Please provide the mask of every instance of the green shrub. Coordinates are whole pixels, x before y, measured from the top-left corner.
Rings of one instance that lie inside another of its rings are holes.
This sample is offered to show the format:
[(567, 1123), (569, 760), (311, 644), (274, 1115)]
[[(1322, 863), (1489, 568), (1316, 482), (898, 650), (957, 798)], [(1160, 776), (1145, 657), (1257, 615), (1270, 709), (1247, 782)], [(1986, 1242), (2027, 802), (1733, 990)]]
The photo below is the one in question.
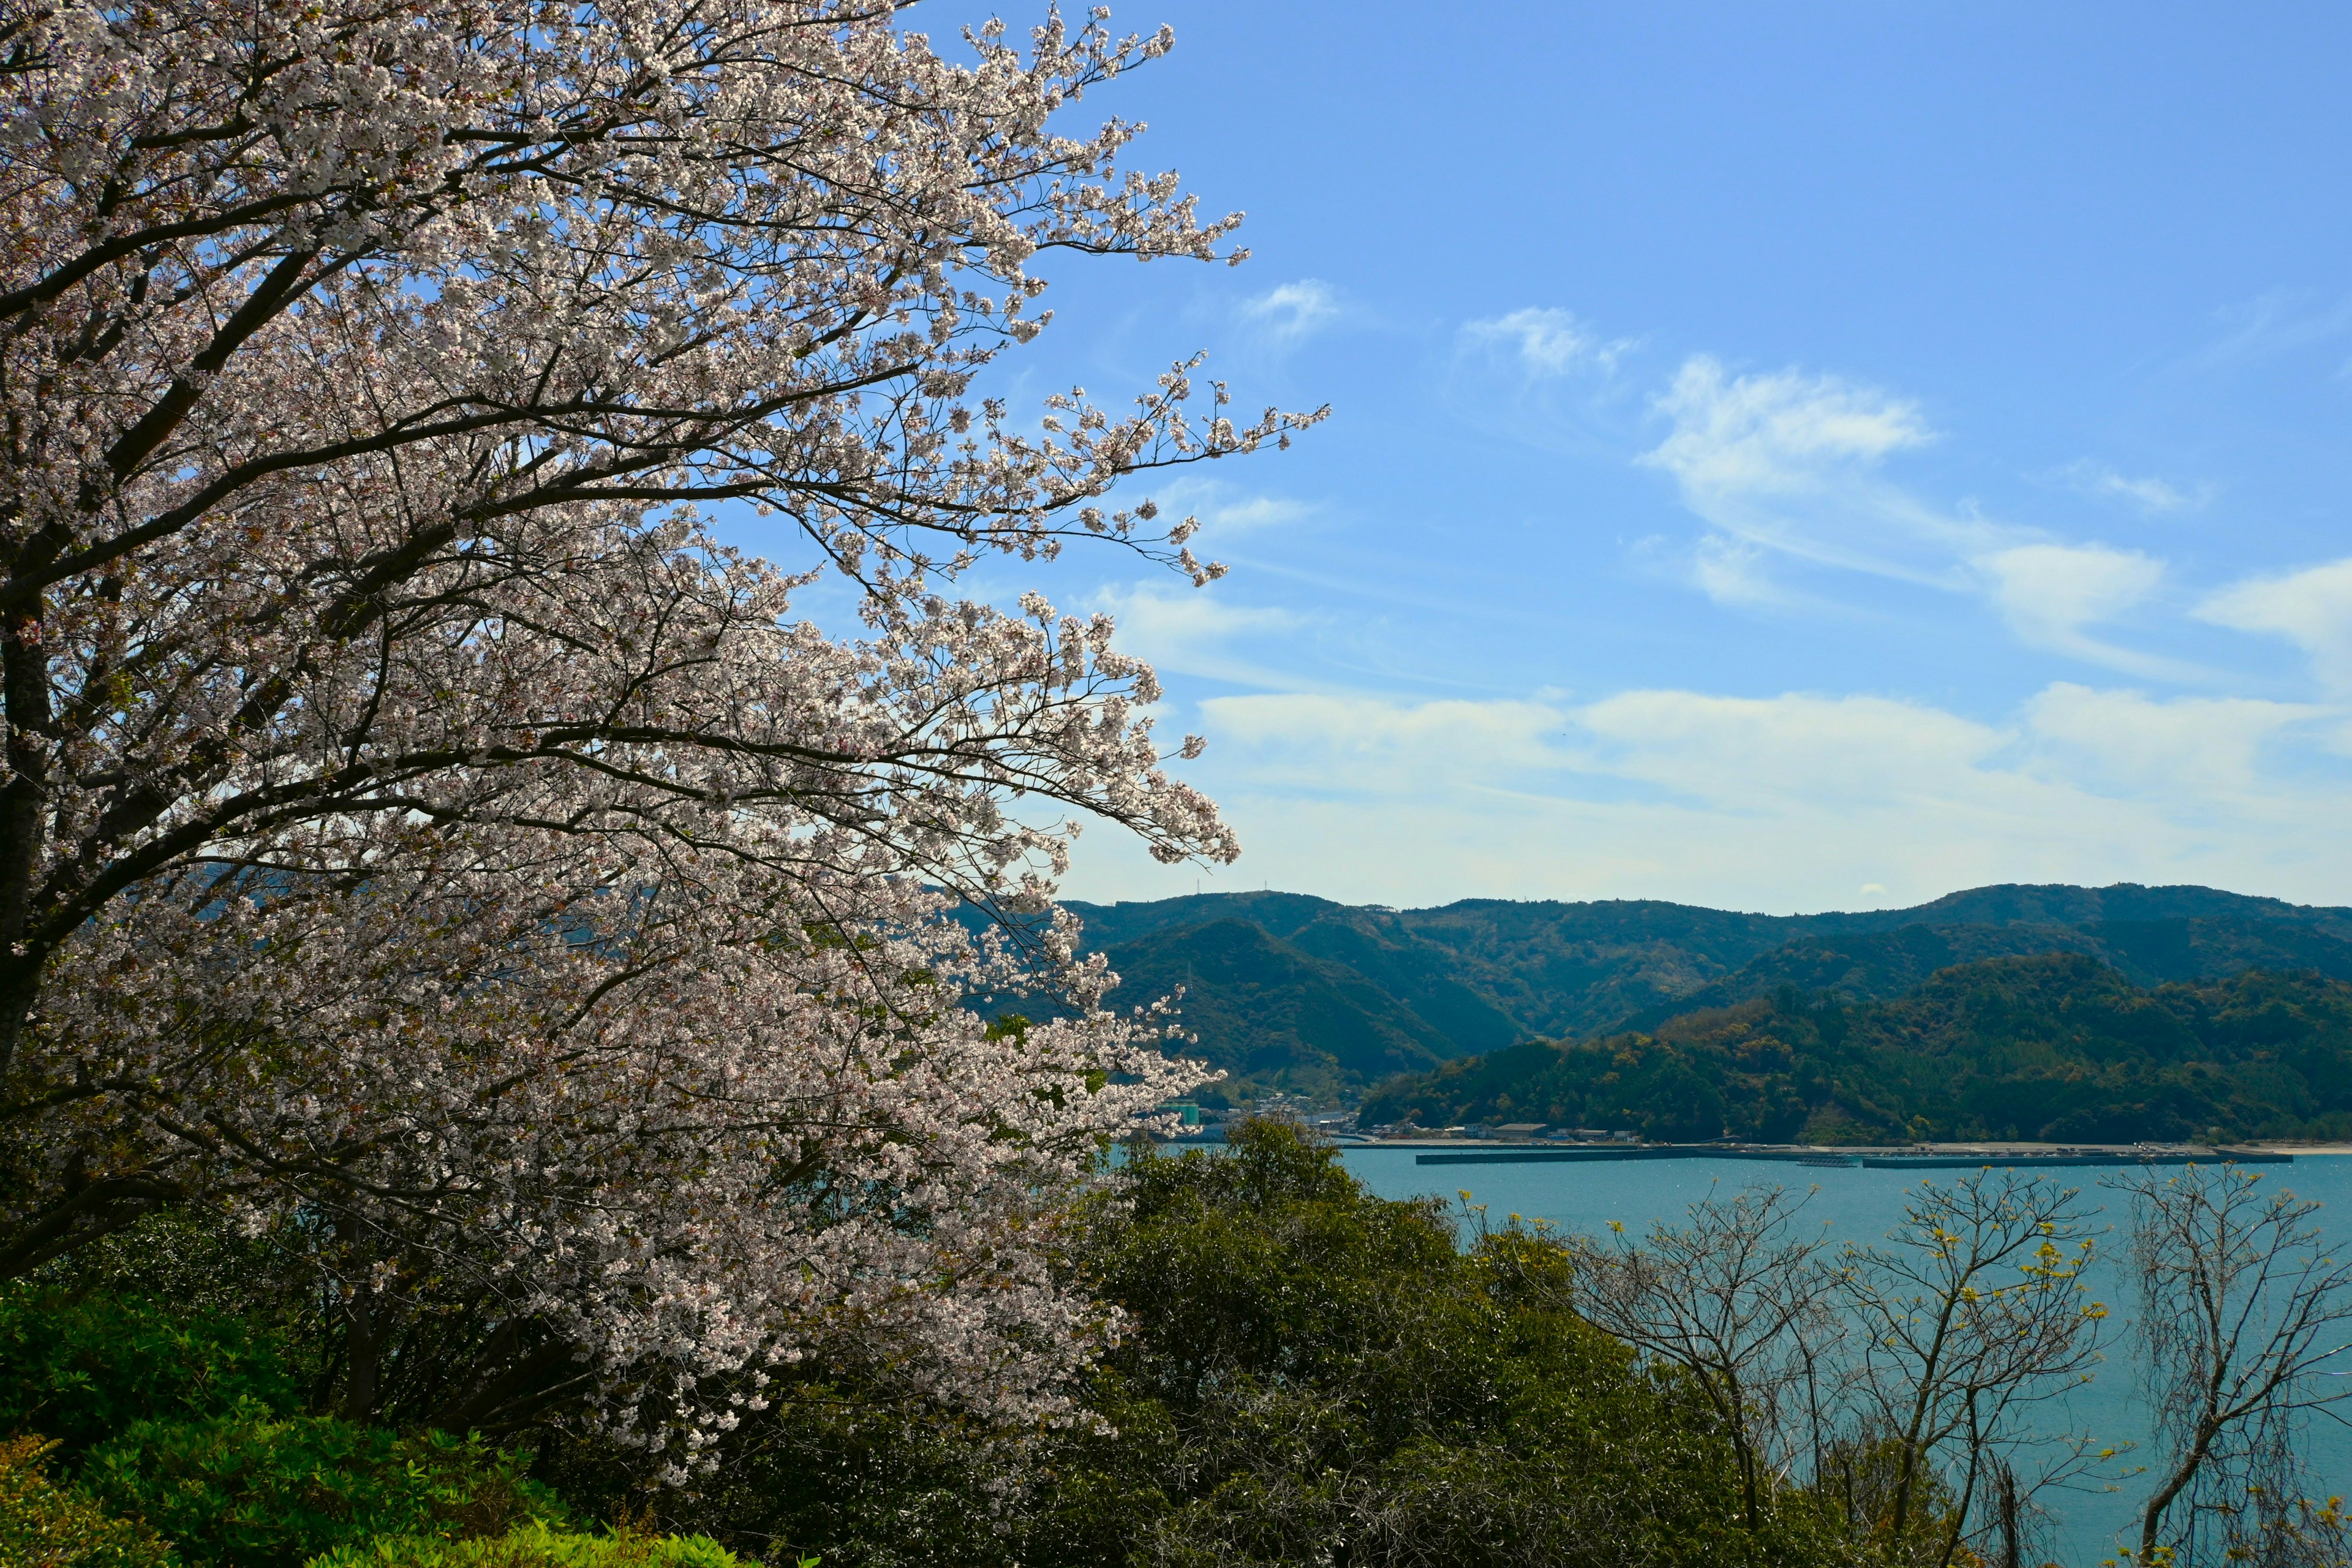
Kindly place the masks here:
[(0, 1293), (0, 1433), (37, 1429), (58, 1440), (69, 1458), (138, 1422), (202, 1421), (256, 1407), (278, 1416), (299, 1408), (299, 1393), (278, 1349), (238, 1320), (212, 1313), (175, 1311), (144, 1299), (95, 1296), (75, 1299), (58, 1289), (18, 1287)]
[[(455, 1541), (428, 1537), (394, 1537), (341, 1548), (315, 1559), (310, 1568), (754, 1568), (705, 1536), (645, 1536), (625, 1531), (599, 1535), (562, 1531), (534, 1521), (499, 1536)], [(815, 1568), (816, 1558), (802, 1559), (800, 1568)]]
[(237, 1317), (173, 1309), (147, 1299), (18, 1287), (0, 1294), (0, 1433), (36, 1428), (54, 1436), (79, 1486), (114, 1511), (145, 1520), (172, 1540), (186, 1563), (289, 1568), (322, 1551), (377, 1534), (495, 1535), (520, 1521), (562, 1518), (551, 1493), (522, 1478), (520, 1463), (476, 1438), (425, 1433), (410, 1436), (301, 1412), (300, 1392), (278, 1343)]
[(520, 1458), (501, 1453), (477, 1436), (461, 1439), (429, 1432), (405, 1436), (328, 1417), (280, 1416), (251, 1405), (202, 1423), (138, 1422), (91, 1451), (81, 1468), (83, 1485), (107, 1505), (148, 1521), (173, 1540), (190, 1564), (234, 1564), (236, 1568), (290, 1568), (319, 1553), (376, 1535), (415, 1534), (457, 1536), (502, 1532), (520, 1521), (562, 1518), (552, 1493), (522, 1477)]
[(27, 1434), (0, 1440), (0, 1563), (14, 1568), (175, 1568), (177, 1561), (168, 1545), (142, 1522), (110, 1516), (79, 1491), (56, 1485), (44, 1473), (45, 1462), (58, 1444)]

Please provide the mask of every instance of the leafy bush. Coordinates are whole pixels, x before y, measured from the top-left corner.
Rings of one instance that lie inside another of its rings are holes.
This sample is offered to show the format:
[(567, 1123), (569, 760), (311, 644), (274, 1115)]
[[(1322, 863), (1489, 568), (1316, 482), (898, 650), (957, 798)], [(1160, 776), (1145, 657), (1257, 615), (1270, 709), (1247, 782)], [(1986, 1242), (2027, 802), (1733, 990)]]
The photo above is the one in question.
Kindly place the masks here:
[[(534, 1521), (499, 1536), (453, 1541), (440, 1538), (410, 1536), (385, 1538), (339, 1549), (315, 1559), (310, 1568), (745, 1568), (741, 1560), (705, 1536), (651, 1536), (625, 1531), (595, 1535), (560, 1531)], [(803, 1559), (800, 1568), (815, 1568), (816, 1559)]]
[(249, 1405), (226, 1415), (201, 1422), (137, 1422), (90, 1452), (81, 1469), (84, 1487), (118, 1510), (142, 1516), (169, 1536), (190, 1563), (233, 1563), (237, 1568), (290, 1568), (322, 1552), (378, 1535), (417, 1533), (457, 1536), (499, 1532), (521, 1520), (562, 1520), (562, 1507), (546, 1489), (522, 1477), (520, 1458), (497, 1451), (478, 1436), (459, 1438), (428, 1431), (405, 1436), (324, 1416), (278, 1416)]
[(71, 1458), (139, 1422), (205, 1421), (247, 1409), (284, 1416), (299, 1409), (299, 1392), (277, 1347), (236, 1319), (214, 1313), (176, 1311), (145, 1299), (88, 1295), (75, 1297), (58, 1289), (19, 1287), (0, 1293), (0, 1431), (39, 1430), (58, 1440)]
[(16, 1568), (174, 1568), (177, 1561), (169, 1547), (144, 1523), (110, 1516), (80, 1492), (55, 1484), (44, 1473), (45, 1462), (58, 1444), (32, 1435), (0, 1439), (0, 1561)]
[(523, 1520), (561, 1520), (554, 1496), (522, 1476), (520, 1462), (481, 1440), (429, 1432), (409, 1435), (302, 1412), (300, 1392), (279, 1345), (242, 1320), (217, 1312), (176, 1310), (148, 1299), (19, 1287), (0, 1296), (0, 1431), (37, 1428), (54, 1435), (80, 1487), (114, 1511), (143, 1519), (171, 1539), (189, 1564), (293, 1565), (334, 1547), (381, 1533), (495, 1534)]

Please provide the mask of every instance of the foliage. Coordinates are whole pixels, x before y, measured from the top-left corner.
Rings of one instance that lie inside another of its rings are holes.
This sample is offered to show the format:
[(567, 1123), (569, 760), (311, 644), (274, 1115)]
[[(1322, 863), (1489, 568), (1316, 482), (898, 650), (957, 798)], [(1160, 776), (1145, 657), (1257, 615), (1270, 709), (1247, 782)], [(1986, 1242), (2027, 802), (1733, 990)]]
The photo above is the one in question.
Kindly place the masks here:
[(1537, 1121), (1634, 1129), (1659, 1140), (1707, 1139), (1725, 1133), (1765, 1141), (1892, 1142), (1925, 1136), (2113, 1142), (2336, 1135), (2352, 1128), (2352, 985), (2319, 977), (2249, 972), (2223, 981), (2137, 988), (2111, 968), (2081, 955), (2053, 954), (1954, 966), (1895, 999), (1852, 1005), (1785, 988), (1766, 999), (1675, 1017), (1654, 1032), (1563, 1045), (1537, 1042), (1383, 1086), (1364, 1109), (1368, 1120)]
[(823, 1436), (798, 1415), (752, 1433), (722, 1469), (725, 1537), (817, 1552), (842, 1568), (1018, 1563), (1038, 1568), (1264, 1563), (1697, 1563), (1831, 1561), (1837, 1553), (1796, 1516), (1741, 1524), (1738, 1475), (1719, 1422), (1682, 1380), (1643, 1371), (1628, 1350), (1566, 1310), (1564, 1249), (1524, 1228), (1500, 1227), (1465, 1248), (1441, 1209), (1371, 1198), (1326, 1150), (1277, 1125), (1244, 1123), (1226, 1153), (1137, 1154), (1092, 1198), (1071, 1261), (1127, 1313), (1127, 1333), (1098, 1371), (1087, 1407), (1099, 1424), (1055, 1433), (945, 1438), (935, 1425), (845, 1421)]
[(147, 1524), (111, 1516), (76, 1489), (55, 1483), (44, 1474), (44, 1464), (55, 1444), (28, 1434), (0, 1437), (0, 1561), (16, 1568), (177, 1568), (178, 1558)]
[[(1520, 1233), (1493, 1235), (1465, 1257), (1451, 1227), (1427, 1206), (1371, 1200), (1330, 1153), (1271, 1123), (1245, 1128), (1231, 1155), (1139, 1160), (1104, 1205), (1087, 1254), (1088, 1266), (1138, 1321), (1138, 1336), (1108, 1370), (1105, 1415), (1158, 1438), (1094, 1446), (1076, 1460), (1092, 1479), (1045, 1526), (1073, 1563), (1097, 1545), (1112, 1560), (1300, 1562), (1344, 1550), (1355, 1563), (1482, 1562), (1521, 1552), (1556, 1563), (1700, 1561), (1759, 1550), (1758, 1542), (1717, 1537), (1719, 1510), (1738, 1494), (1725, 1444), (1699, 1403), (1639, 1374), (1624, 1348), (1578, 1321), (1544, 1290), (1568, 1266), (1556, 1246)], [(1167, 1501), (1143, 1517), (1102, 1517), (1093, 1504), (1149, 1479)]]
[(553, 1497), (524, 1477), (522, 1458), (495, 1450), (478, 1436), (460, 1438), (428, 1431), (404, 1436), (327, 1416), (273, 1416), (247, 1407), (202, 1423), (136, 1422), (91, 1451), (81, 1468), (82, 1485), (109, 1507), (144, 1519), (170, 1537), (189, 1563), (239, 1568), (291, 1568), (322, 1551), (381, 1535), (425, 1531), (467, 1535), (502, 1531), (518, 1519), (562, 1516)]
[[(593, 1534), (561, 1531), (536, 1521), (502, 1533), (455, 1541), (435, 1536), (391, 1536), (329, 1552), (313, 1560), (309, 1568), (742, 1568), (742, 1560), (705, 1536), (646, 1535), (625, 1531)], [(800, 1568), (814, 1568), (815, 1559), (805, 1559)]]
[(281, 1336), (216, 1310), (178, 1309), (139, 1297), (20, 1285), (0, 1296), (0, 1429), (42, 1427), (56, 1433), (78, 1485), (116, 1512), (140, 1517), (172, 1539), (185, 1562), (256, 1568), (297, 1563), (328, 1547), (388, 1531), (431, 1531), (463, 1534), (501, 1530), (517, 1518), (560, 1519), (563, 1511), (551, 1492), (525, 1476), (522, 1456), (499, 1452), (478, 1436), (457, 1437), (429, 1430), (405, 1435), (308, 1411)]
[(110, 1294), (72, 1294), (61, 1288), (19, 1285), (0, 1290), (0, 1431), (37, 1429), (51, 1434), (72, 1458), (136, 1424), (206, 1422), (246, 1409), (271, 1417), (294, 1413), (300, 1397), (278, 1345), (241, 1319), (209, 1310), (171, 1310), (146, 1298)]

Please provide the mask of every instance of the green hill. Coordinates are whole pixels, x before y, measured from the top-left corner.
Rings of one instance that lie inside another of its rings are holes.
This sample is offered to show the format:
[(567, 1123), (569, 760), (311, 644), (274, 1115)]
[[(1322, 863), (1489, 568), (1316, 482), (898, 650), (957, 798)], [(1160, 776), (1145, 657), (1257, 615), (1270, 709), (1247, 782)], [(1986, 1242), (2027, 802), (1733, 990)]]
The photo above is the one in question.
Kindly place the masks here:
[(1327, 1096), (1340, 1095), (1370, 1079), (1427, 1068), (1461, 1053), (1449, 1037), (1402, 1001), (1344, 963), (1328, 963), (1244, 920), (1224, 919), (1150, 933), (1112, 950), (1126, 994), (1141, 996), (1183, 992), (1182, 1022), (1202, 1042), (1202, 1054), (1241, 1079)]
[(1506, 1049), (1520, 1042), (1651, 1030), (1686, 1011), (1730, 1005), (1790, 986), (1853, 1003), (1899, 995), (1943, 968), (1997, 957), (2074, 953), (2098, 960), (2140, 985), (2218, 979), (2252, 969), (2306, 972), (2352, 981), (2352, 909), (2310, 908), (2196, 887), (2125, 886), (1998, 886), (1962, 891), (1912, 909), (1798, 916), (1749, 915), (1643, 900), (1577, 903), (1468, 900), (1431, 910), (1394, 910), (1277, 892), (1217, 894), (1111, 905), (1072, 903), (1090, 945), (1107, 952), (1124, 982), (1116, 1000), (1138, 1003), (1185, 984), (1184, 1017), (1202, 1057), (1234, 1075), (1224, 1092), (1238, 1098), (1274, 1087), (1346, 1096), (1391, 1072)]
[(1635, 1129), (1651, 1138), (1872, 1142), (1913, 1139), (2021, 1138), (2078, 1142), (2352, 1135), (2352, 984), (2317, 974), (2248, 971), (2228, 978), (2137, 986), (2110, 965), (2076, 952), (1958, 963), (1895, 997), (1853, 1003), (1786, 985), (1766, 997), (1681, 1014), (1654, 1027), (1564, 1044), (1532, 1042), (1381, 1086), (1363, 1107), (1368, 1121), (1412, 1119), (1430, 1126), (1484, 1121)]
[(2253, 969), (2312, 972), (2352, 981), (2352, 943), (2300, 922), (2222, 917), (2093, 922), (2077, 927), (2037, 923), (1936, 925), (1912, 923), (1888, 931), (1804, 936), (1772, 950), (1693, 994), (1620, 1020), (1619, 1029), (1644, 1029), (1685, 1011), (1735, 1004), (1792, 985), (1804, 994), (1828, 993), (1848, 1002), (1893, 996), (1919, 984), (1938, 970), (1995, 957), (2073, 952), (2096, 959), (2141, 985), (2219, 978)]

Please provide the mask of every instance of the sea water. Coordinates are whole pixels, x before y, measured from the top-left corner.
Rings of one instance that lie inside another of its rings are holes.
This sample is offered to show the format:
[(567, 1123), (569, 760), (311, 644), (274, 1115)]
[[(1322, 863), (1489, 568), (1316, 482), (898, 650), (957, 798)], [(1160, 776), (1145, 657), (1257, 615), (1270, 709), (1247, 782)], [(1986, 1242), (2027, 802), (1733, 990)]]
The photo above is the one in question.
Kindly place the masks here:
[[(1570, 1231), (1600, 1234), (1614, 1220), (1636, 1237), (1659, 1220), (1685, 1224), (1689, 1206), (1712, 1192), (1727, 1197), (1748, 1185), (1813, 1189), (1800, 1221), (1836, 1243), (1879, 1243), (1901, 1222), (1906, 1195), (1926, 1179), (1948, 1184), (1969, 1172), (1851, 1167), (1820, 1168), (1733, 1159), (1418, 1165), (1411, 1148), (1353, 1146), (1343, 1152), (1347, 1166), (1370, 1191), (1388, 1199), (1433, 1195), (1453, 1202), (1463, 1189), (1498, 1226), (1513, 1214)], [(2137, 1446), (2109, 1467), (2119, 1472), (2148, 1460), (2148, 1415), (2132, 1365), (2134, 1293), (2126, 1268), (2128, 1201), (2097, 1184), (2122, 1172), (2096, 1167), (2057, 1167), (2043, 1173), (2080, 1191), (2101, 1251), (2084, 1280), (2092, 1297), (2111, 1308), (2103, 1337), (2105, 1358), (2090, 1383), (2048, 1408), (2047, 1428), (2092, 1434), (2098, 1447)], [(2045, 1494), (2043, 1501), (2060, 1519), (2057, 1545), (2065, 1568), (2088, 1568), (2115, 1556), (2147, 1485), (2146, 1475), (2114, 1474), (2104, 1486)], [(2313, 1220), (2326, 1236), (2352, 1246), (2352, 1155), (2298, 1156), (2294, 1164), (2258, 1167), (2263, 1181), (2324, 1205)], [(2352, 1492), (2352, 1429), (2322, 1415), (2311, 1423), (2305, 1439), (2320, 1494)]]

